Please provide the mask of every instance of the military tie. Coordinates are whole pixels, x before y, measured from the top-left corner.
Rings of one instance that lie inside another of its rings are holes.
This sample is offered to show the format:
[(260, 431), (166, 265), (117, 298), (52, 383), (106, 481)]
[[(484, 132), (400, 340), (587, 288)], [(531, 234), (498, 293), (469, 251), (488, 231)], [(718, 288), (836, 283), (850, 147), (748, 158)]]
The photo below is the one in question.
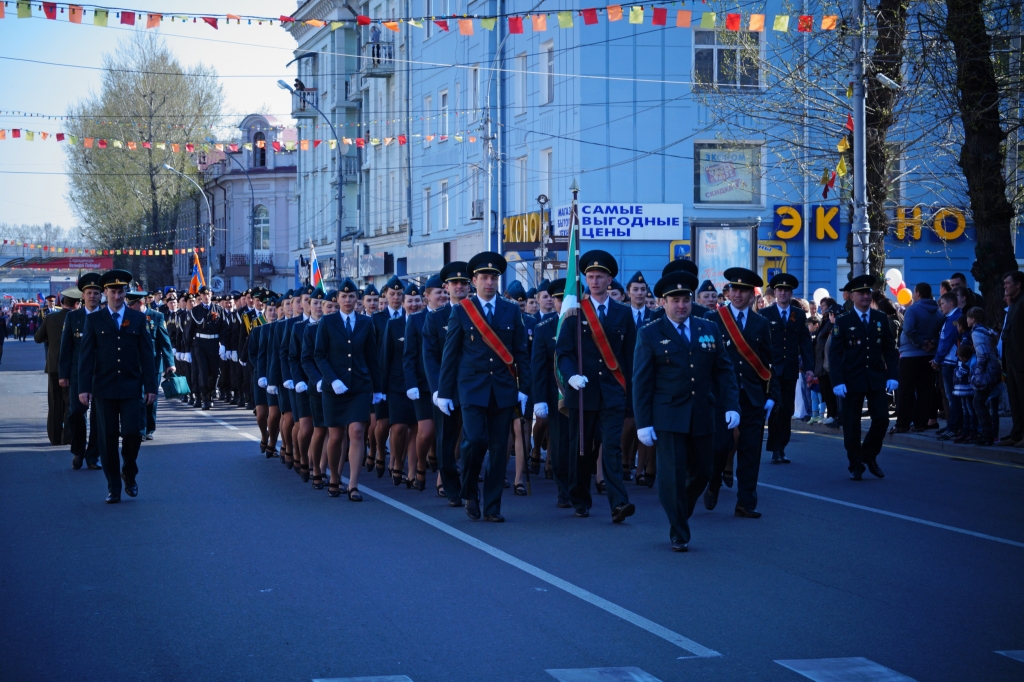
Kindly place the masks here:
[(346, 316), (346, 331), (347, 331), (349, 335), (351, 335), (353, 330), (352, 325), (352, 320), (351, 316)]
[(744, 311), (739, 311), (737, 319), (739, 328), (742, 330), (744, 329)]
[(690, 336), (689, 329), (688, 325), (685, 323), (681, 325), (678, 328), (681, 335), (685, 338), (687, 343), (690, 344)]
[(604, 304), (600, 304), (598, 310), (599, 308), (599, 320), (602, 324), (605, 320), (605, 313), (606, 305)]
[(643, 320), (643, 315), (641, 311), (635, 311), (635, 322), (638, 329), (641, 325)]
[(485, 313), (488, 324), (492, 324), (493, 320), (493, 313), (492, 315), (493, 303), (489, 302), (485, 304), (486, 311)]
[(867, 328), (869, 325), (869, 316), (867, 312), (863, 312), (861, 316), (862, 318), (863, 323)]

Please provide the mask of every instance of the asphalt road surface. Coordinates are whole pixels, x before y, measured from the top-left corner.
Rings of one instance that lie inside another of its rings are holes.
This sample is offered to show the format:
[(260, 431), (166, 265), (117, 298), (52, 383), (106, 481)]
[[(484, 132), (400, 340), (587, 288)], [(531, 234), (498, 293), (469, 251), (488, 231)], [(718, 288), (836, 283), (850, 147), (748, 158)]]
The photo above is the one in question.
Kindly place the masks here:
[(0, 370), (0, 455), (4, 471), (0, 501), (0, 680), (308, 680), (641, 682), (687, 680), (1024, 680), (1024, 507), (1024, 467), (887, 447), (880, 459), (887, 478), (849, 482), (840, 440), (822, 434), (799, 435), (787, 451), (792, 465), (762, 465), (758, 521), (733, 517), (733, 492), (724, 488), (717, 510), (694, 512), (690, 553), (669, 551), (668, 526), (654, 491), (627, 484), (638, 514), (613, 527), (602, 496), (587, 520), (556, 508), (554, 482), (534, 479), (531, 497), (504, 496), (505, 525), (473, 522), (428, 489), (418, 493), (371, 476), (360, 481), (364, 503), (330, 498), (258, 451), (258, 431), (245, 410), (220, 407), (206, 413), (161, 399), (156, 439), (142, 445), (138, 497), (107, 506), (102, 472), (72, 469), (67, 448), (47, 446), (45, 434), (46, 389), (41, 347), (8, 341)]

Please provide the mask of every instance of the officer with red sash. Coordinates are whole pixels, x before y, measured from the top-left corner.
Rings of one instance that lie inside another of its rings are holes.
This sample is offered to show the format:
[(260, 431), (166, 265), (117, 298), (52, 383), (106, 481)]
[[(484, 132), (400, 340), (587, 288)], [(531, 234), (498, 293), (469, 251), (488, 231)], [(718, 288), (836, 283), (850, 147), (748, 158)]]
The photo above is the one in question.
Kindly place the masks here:
[(484, 519), (494, 522), (504, 522), (500, 510), (506, 466), (509, 429), (517, 406), (521, 412), (526, 409), (527, 396), (519, 387), (531, 385), (526, 333), (519, 306), (498, 295), (498, 282), (507, 265), (503, 256), (493, 252), (483, 252), (470, 259), (468, 266), (477, 294), (452, 307), (442, 357), (437, 405), (445, 415), (451, 415), (457, 390), (463, 417), (463, 441), (461, 446), (462, 494), (470, 520), (480, 520), (481, 513), (477, 480), (484, 463), (485, 453), (489, 451), (484, 478)]
[[(715, 458), (711, 481), (704, 499), (705, 508), (712, 510), (716, 505), (725, 472), (735, 450), (737, 458), (737, 497), (735, 516), (758, 519), (762, 514), (756, 511), (757, 499), (756, 490), (765, 422), (772, 409), (781, 399), (781, 389), (773, 371), (770, 323), (753, 310), (754, 288), (764, 284), (757, 274), (745, 268), (729, 268), (723, 273), (729, 283), (729, 304), (709, 313), (705, 318), (718, 324), (732, 362), (739, 391), (740, 421), (738, 429), (725, 427), (725, 419), (718, 419), (718, 432), (715, 439)], [(731, 474), (726, 483), (731, 486)]]
[[(569, 411), (570, 449), (568, 458), (569, 466), (570, 499), (577, 517), (587, 517), (592, 504), (590, 489), (591, 476), (596, 472), (596, 448), (585, 447), (586, 456), (580, 456), (580, 437), (589, 447), (598, 433), (603, 450), (603, 470), (613, 523), (620, 523), (635, 512), (635, 506), (629, 501), (622, 474), (621, 438), (627, 403), (631, 398), (634, 353), (637, 328), (628, 306), (611, 299), (608, 289), (618, 271), (616, 260), (606, 251), (594, 250), (581, 255), (579, 267), (586, 279), (591, 297), (580, 302), (580, 311), (564, 318), (556, 343), (556, 365), (561, 376), (566, 379), (565, 404)], [(582, 388), (583, 434), (580, 433), (579, 392)], [(580, 340), (582, 347), (577, 346), (577, 324), (581, 326)]]

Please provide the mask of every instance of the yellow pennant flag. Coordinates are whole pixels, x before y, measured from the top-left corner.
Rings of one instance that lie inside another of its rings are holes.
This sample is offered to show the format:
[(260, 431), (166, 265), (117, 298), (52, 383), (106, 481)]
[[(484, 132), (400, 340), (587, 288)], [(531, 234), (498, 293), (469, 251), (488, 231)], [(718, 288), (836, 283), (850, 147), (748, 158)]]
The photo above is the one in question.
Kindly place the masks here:
[(333, 31), (343, 27), (345, 24), (345, 22), (337, 21), (331, 21), (330, 24), (330, 30)]
[(848, 99), (853, 97), (853, 84), (851, 81), (848, 85), (846, 92), (846, 96)]
[(489, 31), (493, 31), (495, 27), (496, 23), (496, 18), (481, 18), (480, 21), (481, 27)]
[(17, 15), (19, 19), (24, 18), (32, 18), (31, 3), (27, 1), (19, 1), (17, 4)]
[(166, 143), (162, 142), (157, 142), (156, 144), (155, 142), (155, 147), (160, 150), (165, 150), (166, 148)]
[(843, 136), (840, 140), (837, 146), (838, 152), (845, 152), (850, 148), (848, 140), (846, 136)]
[(644, 10), (642, 6), (634, 6), (630, 8), (629, 21), (630, 24), (643, 24), (644, 20)]
[(106, 27), (108, 19), (109, 10), (99, 9), (95, 9), (94, 12), (94, 25), (97, 26)]
[(701, 17), (700, 28), (705, 29), (714, 29), (716, 24), (716, 12), (703, 12)]
[(335, 149), (337, 144), (337, 140), (336, 139), (332, 139), (328, 141), (330, 150), (334, 150)]
[(573, 26), (573, 20), (572, 11), (561, 11), (557, 13), (559, 26), (561, 29), (572, 28)]
[(839, 164), (837, 165), (836, 172), (838, 176), (842, 177), (847, 174), (847, 166), (845, 161), (845, 157), (841, 157)]
[(297, 146), (296, 142), (292, 141), (290, 141), (285, 143), (285, 149), (288, 151), (295, 151), (297, 147)]
[(773, 26), (773, 30), (779, 32), (787, 32), (788, 30), (790, 16), (786, 15), (776, 15), (774, 19)]
[(26, 141), (34, 141), (34, 139), (35, 133), (31, 131), (25, 131), (25, 137)]
[(245, 150), (252, 151), (253, 147), (252, 148), (252, 143), (245, 143), (244, 142), (243, 147)]
[(67, 139), (70, 145), (77, 145), (78, 140), (78, 136), (68, 134)]
[(116, 139), (112, 141), (112, 143), (113, 147), (118, 148), (123, 148), (123, 145), (121, 141)]

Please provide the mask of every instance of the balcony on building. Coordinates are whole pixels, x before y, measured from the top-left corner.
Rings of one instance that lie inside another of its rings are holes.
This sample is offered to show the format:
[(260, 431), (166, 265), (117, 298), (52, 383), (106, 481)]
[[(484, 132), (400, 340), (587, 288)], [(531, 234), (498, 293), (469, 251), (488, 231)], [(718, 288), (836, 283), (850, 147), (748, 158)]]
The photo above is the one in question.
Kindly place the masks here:
[(319, 104), (319, 94), (317, 90), (312, 88), (308, 88), (300, 91), (294, 91), (292, 94), (292, 116), (297, 118), (300, 117), (316, 117), (318, 114), (316, 108)]
[(394, 45), (392, 41), (379, 40), (366, 42), (362, 46), (361, 73), (368, 78), (386, 78), (394, 75), (395, 68)]
[(345, 81), (345, 99), (349, 102), (355, 104), (361, 103), (363, 91), (362, 84), (364, 76), (358, 73), (353, 75)]

